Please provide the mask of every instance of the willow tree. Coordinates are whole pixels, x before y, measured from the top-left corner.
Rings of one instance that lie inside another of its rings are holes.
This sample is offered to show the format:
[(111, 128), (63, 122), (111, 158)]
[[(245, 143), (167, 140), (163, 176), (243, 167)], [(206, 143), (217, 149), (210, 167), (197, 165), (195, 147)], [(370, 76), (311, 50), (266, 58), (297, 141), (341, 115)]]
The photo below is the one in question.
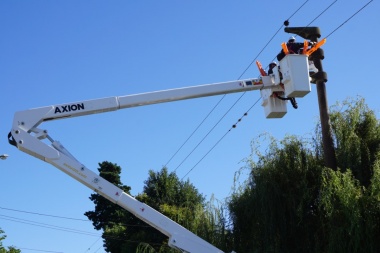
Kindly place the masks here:
[(330, 115), (339, 169), (335, 171), (323, 166), (323, 152), (320, 125), (316, 126), (316, 133), (311, 141), (292, 136), (279, 141), (272, 139), (263, 155), (259, 146), (254, 146), (253, 158), (249, 162), (250, 178), (241, 190), (233, 194), (229, 203), (229, 208), (233, 225), (234, 244), (238, 252), (380, 252), (380, 125), (375, 113), (366, 106), (363, 99), (347, 100), (340, 105), (332, 107)]
[(229, 203), (233, 228), (234, 243), (237, 252), (299, 252), (312, 251), (306, 247), (307, 244), (312, 248), (315, 243), (316, 220), (318, 219), (318, 207), (315, 201), (318, 196), (318, 186), (321, 179), (319, 172), (322, 168), (322, 161), (315, 158), (312, 152), (299, 140), (293, 137), (288, 137), (280, 143), (272, 139), (266, 155), (261, 155), (258, 162), (251, 161), (250, 166), (251, 172), (250, 179), (242, 191), (234, 193)]
[(333, 107), (331, 115), (333, 134), (336, 141), (336, 150), (338, 166), (340, 170), (336, 172), (326, 169), (322, 173), (322, 182), (320, 190), (319, 206), (323, 215), (321, 219), (326, 238), (327, 252), (380, 252), (380, 136), (380, 123), (374, 111), (369, 109), (362, 98), (355, 99), (349, 99)]

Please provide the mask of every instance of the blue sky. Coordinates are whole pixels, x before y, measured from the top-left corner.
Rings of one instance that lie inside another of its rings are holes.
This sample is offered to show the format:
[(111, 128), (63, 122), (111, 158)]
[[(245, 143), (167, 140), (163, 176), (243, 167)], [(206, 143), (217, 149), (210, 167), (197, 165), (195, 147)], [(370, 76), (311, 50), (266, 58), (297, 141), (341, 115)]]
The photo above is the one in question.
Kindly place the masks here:
[[(379, 40), (380, 8), (378, 1), (374, 1), (333, 33), (342, 24), (369, 1), (309, 1), (295, 13), (305, 0), (283, 1), (239, 1), (17, 1), (0, 1), (1, 47), (0, 71), (2, 116), (0, 152), (11, 155), (7, 160), (0, 160), (0, 227), (7, 233), (6, 246), (14, 245), (24, 252), (104, 252), (100, 236), (83, 214), (95, 207), (88, 198), (92, 192), (54, 167), (19, 151), (7, 143), (6, 136), (10, 130), (14, 112), (32, 108), (105, 97), (116, 96), (257, 77), (259, 73), (252, 61), (257, 58), (266, 66), (280, 51), (280, 44), (291, 36), (282, 30), (267, 44), (286, 19), (290, 18), (290, 26), (306, 26), (325, 10), (310, 26), (320, 26), (323, 38), (332, 32), (323, 48), (325, 52), (324, 69), (328, 73), (327, 92), (329, 106), (351, 97), (363, 96), (370, 108), (378, 112), (379, 106), (377, 91), (377, 64), (380, 54), (376, 44)], [(222, 96), (217, 96), (134, 108), (108, 113), (55, 121), (43, 124), (53, 138), (59, 141), (86, 166), (96, 171), (99, 162), (108, 161), (122, 166), (122, 183), (131, 186), (133, 196), (141, 192), (149, 170), (160, 170), (220, 100)], [(316, 88), (313, 83), (311, 93), (297, 100), (299, 107), (296, 111), (288, 103), (288, 113), (281, 119), (266, 119), (260, 102), (253, 106), (260, 97), (260, 91), (227, 95), (189, 141), (168, 164), (169, 171), (176, 171), (180, 178), (185, 176), (208, 198), (223, 200), (230, 194), (236, 172), (245, 165), (244, 160), (251, 154), (251, 142), (266, 131), (280, 140), (290, 134), (310, 138), (319, 116)], [(249, 113), (233, 130), (227, 132), (250, 107)], [(206, 134), (207, 138), (192, 152)], [(212, 147), (228, 132), (226, 136), (213, 148)], [(227, 115), (222, 117), (235, 104)]]

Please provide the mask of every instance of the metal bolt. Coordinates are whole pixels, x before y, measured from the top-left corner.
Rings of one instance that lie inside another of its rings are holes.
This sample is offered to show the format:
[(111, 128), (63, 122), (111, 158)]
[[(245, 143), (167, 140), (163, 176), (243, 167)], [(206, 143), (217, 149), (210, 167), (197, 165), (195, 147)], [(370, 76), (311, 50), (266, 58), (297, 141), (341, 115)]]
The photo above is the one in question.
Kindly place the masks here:
[(23, 141), (21, 140), (17, 143), (22, 144), (23, 144)]
[(15, 130), (15, 133), (18, 134), (19, 134), (19, 130)]

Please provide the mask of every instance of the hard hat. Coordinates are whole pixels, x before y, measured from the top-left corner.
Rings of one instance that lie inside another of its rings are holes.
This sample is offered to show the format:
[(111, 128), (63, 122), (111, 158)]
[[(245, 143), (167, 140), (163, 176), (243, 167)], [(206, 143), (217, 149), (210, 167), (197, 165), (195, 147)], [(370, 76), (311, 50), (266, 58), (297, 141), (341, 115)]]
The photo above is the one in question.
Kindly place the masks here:
[(268, 65), (273, 65), (277, 66), (277, 63), (274, 61), (272, 62)]
[(292, 41), (290, 40), (295, 41), (295, 37), (293, 36), (291, 36), (288, 41)]

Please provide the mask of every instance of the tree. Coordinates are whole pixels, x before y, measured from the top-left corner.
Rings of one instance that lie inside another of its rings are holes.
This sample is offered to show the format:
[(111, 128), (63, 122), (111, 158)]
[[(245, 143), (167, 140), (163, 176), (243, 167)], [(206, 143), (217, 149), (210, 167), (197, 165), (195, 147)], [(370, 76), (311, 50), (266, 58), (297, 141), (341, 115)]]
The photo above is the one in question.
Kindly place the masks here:
[[(145, 182), (144, 190), (143, 194), (137, 197), (141, 200), (154, 208), (161, 213), (183, 226), (208, 242), (221, 249), (227, 251), (232, 251), (229, 247), (230, 234), (226, 227), (223, 206), (217, 205), (213, 197), (210, 201), (206, 202), (204, 196), (191, 184), (189, 180), (185, 181), (180, 181), (174, 172), (169, 173), (167, 168), (163, 167), (160, 172), (149, 171), (149, 178)], [(152, 247), (157, 252), (169, 252), (165, 243), (163, 247)], [(145, 252), (153, 249), (144, 245)]]
[(248, 164), (251, 176), (240, 192), (235, 192), (228, 203), (233, 225), (233, 233), (235, 248), (238, 252), (380, 252), (380, 124), (374, 113), (365, 104), (363, 99), (344, 101), (343, 105), (337, 105), (332, 108), (330, 116), (337, 154), (338, 170), (334, 171), (323, 166), (323, 152), (320, 125), (316, 126), (316, 135), (311, 143), (294, 136), (286, 137), (282, 142), (272, 139), (265, 155), (261, 154), (258, 146), (253, 147), (258, 160), (251, 159)]
[[(161, 171), (155, 172), (150, 169), (148, 178), (145, 182), (143, 193), (136, 196), (136, 199), (147, 204), (183, 226), (214, 244), (226, 244), (221, 242), (225, 237), (223, 220), (221, 213), (209, 203), (205, 203), (204, 196), (188, 181), (184, 182), (178, 179), (174, 172), (169, 173), (167, 168), (162, 168)], [(109, 201), (98, 194), (92, 194), (90, 198), (95, 203), (95, 210), (86, 212), (85, 215), (92, 221), (95, 228), (99, 230), (103, 229), (103, 235), (105, 250), (112, 253), (141, 252), (178, 252), (177, 250), (169, 248), (167, 244), (167, 237), (157, 230), (141, 221), (132, 214)], [(115, 164), (108, 162), (99, 163), (99, 167), (100, 176), (129, 193), (130, 187), (123, 185), (120, 180), (121, 168)]]
[[(90, 200), (94, 202), (95, 206), (95, 210), (86, 212), (85, 214), (93, 223), (94, 228), (98, 230), (104, 230), (102, 235), (104, 242), (105, 251), (115, 253), (130, 252), (134, 252), (133, 249), (137, 247), (138, 243), (133, 241), (133, 239), (129, 240), (134, 234), (134, 227), (142, 224), (136, 217), (117, 205), (111, 202), (98, 194), (95, 193), (90, 195)], [(121, 167), (115, 164), (105, 161), (101, 163), (100, 162), (98, 170), (100, 176), (120, 188), (127, 193), (129, 193), (131, 188), (128, 186), (122, 184), (120, 179)]]
[[(359, 180), (361, 185), (368, 187), (373, 175), (373, 164), (378, 158), (378, 154), (380, 151), (380, 125), (375, 113), (367, 107), (363, 98), (348, 99), (332, 107), (330, 119), (331, 121), (333, 134), (336, 144), (336, 150), (338, 166), (343, 172), (350, 169), (357, 180)], [(316, 147), (322, 155), (321, 147), (322, 145), (320, 141), (321, 137), (321, 129), (319, 124), (316, 129)]]
[(326, 236), (326, 244), (329, 252), (380, 252), (380, 246), (380, 175), (380, 123), (375, 113), (366, 106), (363, 98), (354, 99), (348, 99), (341, 104), (337, 104), (333, 109), (331, 115), (333, 134), (336, 140), (338, 164), (340, 170), (336, 172), (326, 169), (322, 171), (322, 182), (320, 196), (320, 208), (324, 215), (321, 219)]
[(319, 183), (320, 177), (317, 172), (321, 167), (322, 161), (315, 158), (302, 142), (294, 137), (288, 137), (281, 142), (272, 139), (268, 152), (265, 156), (261, 155), (257, 163), (250, 161), (251, 173), (250, 178), (242, 192), (236, 192), (231, 198), (229, 205), (233, 227), (234, 247), (237, 252), (302, 252), (309, 251), (315, 244), (315, 222), (318, 210), (315, 201), (318, 195), (318, 191), (316, 187)]
[(4, 231), (0, 229), (0, 253), (19, 253), (22, 251), (18, 249), (16, 249), (16, 248), (12, 246), (8, 247), (8, 249), (6, 249), (3, 245), (3, 240), (5, 240), (6, 236), (5, 234), (4, 236)]

